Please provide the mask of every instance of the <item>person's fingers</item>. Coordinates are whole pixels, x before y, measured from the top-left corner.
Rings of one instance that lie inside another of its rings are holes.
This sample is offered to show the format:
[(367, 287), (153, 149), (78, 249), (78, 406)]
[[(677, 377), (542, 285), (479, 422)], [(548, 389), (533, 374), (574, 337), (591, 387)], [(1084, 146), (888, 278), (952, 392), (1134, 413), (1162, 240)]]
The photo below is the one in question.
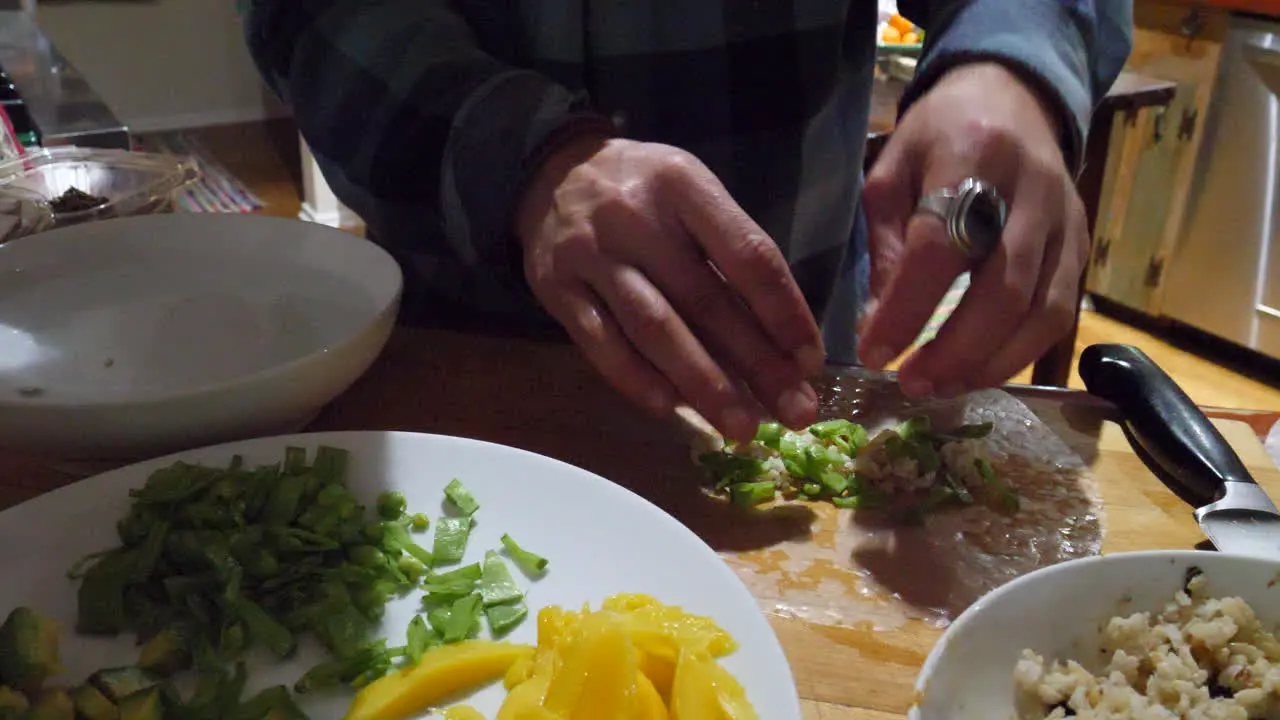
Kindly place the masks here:
[(676, 211), (682, 225), (758, 319), (765, 332), (782, 351), (794, 356), (807, 374), (816, 375), (821, 371), (825, 357), (820, 330), (777, 245), (732, 199), (718, 179), (698, 163), (686, 163), (665, 176), (658, 189)]
[(1025, 167), (1021, 174), (1019, 184), (1009, 196), (1010, 214), (1000, 242), (992, 254), (972, 271), (970, 285), (958, 307), (945, 322), (935, 338), (905, 361), (900, 369), (904, 382), (931, 386), (941, 396), (953, 397), (964, 393), (977, 384), (994, 348), (1001, 348), (1015, 333), (1031, 309), (1040, 277), (1047, 239), (1059, 237), (1063, 206), (1063, 193), (1055, 175), (1049, 171)]
[(541, 300), (545, 308), (566, 330), (570, 337), (594, 368), (618, 391), (635, 404), (660, 417), (674, 412), (678, 395), (672, 384), (637, 351), (615, 321), (602, 306), (589, 287), (579, 283), (567, 283), (546, 292)]
[(730, 440), (746, 442), (754, 437), (760, 418), (732, 380), (710, 355), (659, 290), (636, 268), (618, 263), (601, 263), (591, 269), (588, 280), (597, 294), (603, 299), (624, 333), (646, 359), (664, 375), (691, 406), (711, 422)]
[[(968, 259), (950, 243), (943, 220), (933, 215), (915, 212), (921, 191), (953, 186), (966, 175), (963, 158), (948, 157), (931, 162), (924, 149), (908, 137), (898, 143), (890, 142), (868, 179), (864, 193), (872, 266), (872, 303), (860, 327), (859, 358), (867, 367), (880, 368), (902, 353), (914, 342), (957, 276), (968, 267)], [(933, 388), (919, 383), (904, 383), (904, 389), (911, 394), (928, 394)]]
[[(935, 216), (915, 213), (906, 224), (906, 242), (898, 262), (898, 269), (889, 280), (879, 299), (873, 315), (866, 321), (860, 341), (861, 355), (868, 366), (877, 368), (904, 352), (915, 340), (956, 278), (968, 265), (968, 260), (959, 250), (951, 245), (943, 222)], [(913, 396), (929, 394), (934, 390), (925, 378), (901, 377), (904, 391)]]
[(663, 256), (648, 275), (694, 328), (709, 350), (739, 378), (745, 382), (751, 393), (772, 416), (791, 428), (804, 427), (816, 421), (818, 406), (816, 395), (795, 358), (783, 352), (765, 334), (757, 319), (705, 260), (691, 250)]
[(905, 243), (906, 225), (916, 203), (919, 183), (912, 170), (917, 164), (908, 161), (918, 152), (909, 141), (896, 142), (890, 140), (866, 178), (862, 194), (862, 205), (867, 224), (871, 301), (873, 306), (864, 309), (864, 314), (871, 315), (878, 298), (886, 289), (894, 270), (898, 266)]
[(1003, 383), (1040, 357), (1071, 328), (1077, 313), (1080, 280), (1088, 252), (1087, 227), (1083, 211), (1077, 199), (1071, 198), (1068, 203), (1064, 229), (1053, 237), (1047, 246), (1032, 309), (1012, 338), (989, 359), (979, 381), (984, 387)]

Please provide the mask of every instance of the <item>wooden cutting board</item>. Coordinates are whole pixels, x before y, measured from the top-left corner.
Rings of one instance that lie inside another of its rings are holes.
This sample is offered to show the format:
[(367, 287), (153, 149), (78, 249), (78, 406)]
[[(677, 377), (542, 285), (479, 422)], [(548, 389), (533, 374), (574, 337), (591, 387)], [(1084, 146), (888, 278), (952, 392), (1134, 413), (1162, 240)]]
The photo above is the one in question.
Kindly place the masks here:
[[(868, 626), (848, 628), (799, 619), (774, 616), (770, 619), (789, 657), (803, 703), (806, 720), (878, 720), (902, 716), (912, 702), (915, 677), (942, 630), (917, 621), (893, 630), (875, 630)], [(1165, 488), (1133, 452), (1119, 425), (1103, 421), (1095, 443), (1096, 453), (1089, 465), (1099, 484), (1106, 516), (1103, 553), (1158, 549), (1192, 549), (1205, 538), (1192, 517), (1190, 508)], [(1213, 420), (1259, 482), (1273, 497), (1280, 498), (1280, 472), (1251, 428), (1238, 420)]]

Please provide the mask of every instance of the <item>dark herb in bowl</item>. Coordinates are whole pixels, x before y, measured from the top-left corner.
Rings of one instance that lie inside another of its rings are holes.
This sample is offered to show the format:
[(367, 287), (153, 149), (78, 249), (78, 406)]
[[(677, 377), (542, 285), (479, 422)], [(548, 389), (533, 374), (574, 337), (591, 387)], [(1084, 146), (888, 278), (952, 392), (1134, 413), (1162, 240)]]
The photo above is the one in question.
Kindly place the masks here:
[(102, 206), (108, 202), (107, 198), (85, 192), (73, 186), (52, 201), (49, 205), (55, 213), (60, 214), (87, 211)]

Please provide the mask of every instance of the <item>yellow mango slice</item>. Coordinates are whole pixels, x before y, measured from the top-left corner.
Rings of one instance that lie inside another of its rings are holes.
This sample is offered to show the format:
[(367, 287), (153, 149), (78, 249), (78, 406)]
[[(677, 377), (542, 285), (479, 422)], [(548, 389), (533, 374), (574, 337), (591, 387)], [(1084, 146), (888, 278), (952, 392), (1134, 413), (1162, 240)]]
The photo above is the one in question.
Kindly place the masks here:
[(513, 663), (504, 676), (504, 688), (510, 691), (515, 687), (529, 680), (533, 673), (534, 669), (534, 660), (531, 655), (530, 657), (523, 657)]
[(443, 720), (486, 720), (480, 712), (469, 706), (457, 706), (444, 709), (441, 714)]
[(541, 712), (545, 717), (556, 718), (555, 714), (542, 708), (542, 704), (550, 677), (534, 675), (531, 679), (516, 686), (509, 691), (497, 715), (496, 720), (519, 720), (536, 717), (536, 712)]
[(396, 671), (370, 684), (358, 692), (347, 713), (346, 720), (400, 720), (423, 712), (455, 694), (472, 689), (502, 677), (515, 662), (534, 653), (534, 648), (526, 645), (475, 639), (430, 650), (417, 665)]
[(706, 655), (682, 652), (676, 669), (671, 696), (670, 715), (671, 720), (759, 720), (746, 697), (745, 692), (733, 676)]
[(636, 698), (636, 720), (668, 720), (669, 714), (664, 699), (655, 686), (644, 673), (638, 673), (636, 680), (637, 693)]
[(641, 672), (664, 700), (670, 697), (675, 670), (677, 657), (642, 650), (640, 654), (639, 667)]
[(586, 662), (586, 672), (579, 694), (569, 718), (573, 720), (598, 720), (602, 718), (625, 718), (634, 712), (636, 705), (636, 681), (638, 674), (638, 652), (622, 626), (602, 617), (599, 623), (584, 622), (582, 628), (582, 655)]

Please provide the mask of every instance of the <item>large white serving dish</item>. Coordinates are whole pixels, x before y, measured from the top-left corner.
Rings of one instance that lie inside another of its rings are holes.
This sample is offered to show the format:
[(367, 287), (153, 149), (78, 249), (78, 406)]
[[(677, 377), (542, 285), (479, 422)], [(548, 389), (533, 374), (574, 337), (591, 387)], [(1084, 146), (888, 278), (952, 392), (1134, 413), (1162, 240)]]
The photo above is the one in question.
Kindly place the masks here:
[(84, 224), (26, 237), (0, 246), (0, 445), (60, 460), (134, 459), (221, 441), (297, 430), (365, 372), (383, 348), (395, 323), (402, 287), (402, 273), (391, 255), (363, 238), (324, 225), (262, 216), (172, 214), (124, 218)]

